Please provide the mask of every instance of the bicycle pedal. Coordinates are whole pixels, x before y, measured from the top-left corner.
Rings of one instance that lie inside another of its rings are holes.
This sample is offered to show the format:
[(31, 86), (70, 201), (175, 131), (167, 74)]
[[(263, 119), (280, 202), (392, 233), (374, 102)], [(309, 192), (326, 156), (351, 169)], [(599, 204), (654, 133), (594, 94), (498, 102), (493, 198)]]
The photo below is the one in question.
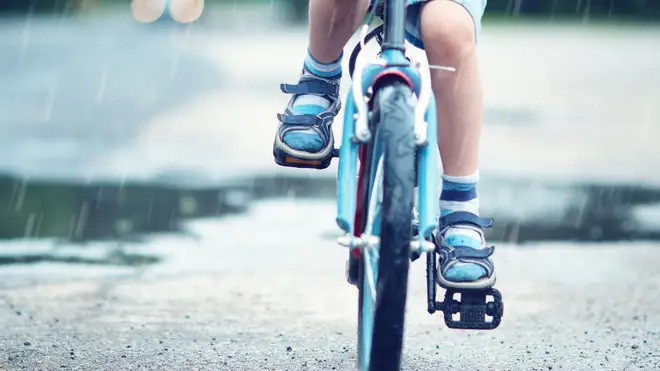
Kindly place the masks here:
[(330, 164), (330, 159), (318, 160), (305, 160), (296, 158), (289, 156), (283, 156), (281, 157), (275, 156), (275, 161), (278, 165), (287, 167), (302, 168), (308, 168), (317, 169), (321, 170), (327, 168)]
[[(446, 289), (444, 301), (436, 303), (436, 309), (443, 312), (446, 325), (450, 328), (455, 329), (480, 330), (491, 330), (496, 328), (500, 325), (503, 314), (503, 303), (501, 293), (496, 289), (491, 288), (487, 289), (478, 289), (468, 290)], [(461, 295), (460, 301), (453, 299), (456, 292)], [(487, 301), (488, 297), (492, 297), (493, 301)], [(453, 318), (458, 313), (459, 319)]]
[(315, 159), (313, 160), (296, 158), (283, 153), (279, 153), (278, 149), (274, 149), (273, 153), (275, 161), (278, 165), (287, 167), (304, 168), (312, 168), (321, 170), (326, 168), (330, 166), (331, 161), (334, 157), (338, 157), (338, 150), (334, 149), (327, 157), (320, 159)]
[(319, 160), (308, 160), (298, 159), (293, 157), (287, 156), (284, 157), (284, 162), (294, 165), (298, 166), (309, 167), (317, 167), (321, 166), (322, 162)]

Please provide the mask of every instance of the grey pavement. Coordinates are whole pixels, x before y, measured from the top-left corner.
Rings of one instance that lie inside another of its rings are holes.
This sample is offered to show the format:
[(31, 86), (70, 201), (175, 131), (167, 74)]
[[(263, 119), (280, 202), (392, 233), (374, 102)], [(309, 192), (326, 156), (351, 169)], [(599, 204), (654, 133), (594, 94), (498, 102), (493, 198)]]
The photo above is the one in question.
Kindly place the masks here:
[[(352, 370), (355, 363), (356, 289), (343, 281), (343, 267), (346, 251), (334, 244), (333, 203), (283, 201), (264, 202), (244, 216), (228, 221), (197, 221), (187, 226), (196, 238), (156, 237), (149, 244), (149, 248), (169, 257), (162, 265), (128, 274), (96, 278), (43, 282), (0, 290), (5, 305), (0, 314), (0, 347), (3, 353), (0, 363), (6, 369), (118, 369), (317, 370)], [(425, 312), (424, 262), (415, 263), (411, 274), (404, 363), (407, 370), (621, 370), (656, 369), (660, 360), (660, 312), (658, 308), (660, 278), (658, 245), (643, 243), (630, 243), (606, 246), (593, 244), (580, 247), (563, 243), (526, 246), (500, 245), (496, 258), (499, 274), (498, 287), (505, 297), (505, 317), (501, 327), (491, 332), (467, 332), (446, 329), (439, 314), (431, 316)], [(283, 232), (296, 225), (296, 235)], [(318, 216), (318, 220), (309, 221), (310, 212)], [(126, 249), (145, 249), (138, 245)]]
[[(356, 295), (343, 278), (345, 251), (335, 245), (334, 204), (325, 200), (284, 200), (258, 202), (249, 213), (228, 219), (207, 219), (186, 222), (187, 236), (154, 235), (145, 243), (100, 243), (89, 247), (88, 255), (149, 252), (163, 258), (161, 263), (145, 267), (94, 267), (57, 263), (13, 265), (0, 268), (0, 369), (132, 369), (305, 370), (354, 370)], [(334, 171), (308, 172), (275, 168), (270, 153), (276, 117), (288, 99), (278, 93), (279, 82), (296, 80), (307, 39), (303, 29), (195, 27), (139, 26), (121, 18), (106, 22), (45, 20), (0, 23), (0, 130), (0, 168), (23, 176), (75, 178), (79, 180), (112, 179), (202, 178), (214, 182), (257, 174), (285, 174), (333, 179)], [(480, 49), (487, 100), (482, 171), (490, 176), (531, 181), (531, 187), (491, 197), (494, 206), (510, 198), (530, 207), (551, 209), (574, 201), (533, 187), (534, 182), (561, 184), (581, 182), (660, 184), (659, 128), (660, 66), (660, 29), (651, 27), (519, 26), (486, 25)], [(660, 368), (660, 256), (657, 243), (633, 241), (607, 244), (537, 243), (524, 245), (505, 244), (497, 249), (498, 285), (506, 298), (503, 326), (492, 332), (467, 332), (445, 329), (440, 316), (425, 313), (423, 263), (413, 265), (406, 335), (405, 366), (407, 370), (635, 370)], [(67, 249), (48, 240), (4, 243), (0, 249)], [(657, 204), (646, 208), (646, 218), (656, 222)]]

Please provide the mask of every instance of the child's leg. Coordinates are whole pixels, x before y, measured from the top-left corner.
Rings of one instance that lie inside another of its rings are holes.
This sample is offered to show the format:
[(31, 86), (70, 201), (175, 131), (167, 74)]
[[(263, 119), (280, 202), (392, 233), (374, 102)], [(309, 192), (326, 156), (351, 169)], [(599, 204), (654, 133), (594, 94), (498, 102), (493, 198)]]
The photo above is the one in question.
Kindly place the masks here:
[(450, 176), (469, 176), (475, 174), (478, 168), (479, 145), (481, 132), (483, 101), (481, 84), (477, 62), (475, 24), (469, 12), (462, 6), (454, 1), (434, 0), (424, 6), (421, 15), (422, 36), (429, 64), (455, 67), (458, 71), (450, 72), (439, 70), (432, 70), (432, 83), (438, 109), (438, 138), (444, 173)]
[(341, 76), (341, 59), (343, 49), (363, 19), (370, 0), (310, 0), (309, 21), (310, 32), (308, 53), (305, 59), (301, 78), (297, 85), (286, 85), (282, 91), (293, 95), (285, 112), (279, 116), (280, 124), (275, 138), (274, 151), (276, 159), (286, 156), (307, 160), (318, 160), (326, 158), (335, 146), (331, 128), (332, 121), (339, 111), (339, 83)]
[(359, 27), (364, 17), (370, 0), (310, 0), (309, 9), (309, 48), (314, 59), (320, 63), (324, 64), (328, 64), (332, 63), (338, 59), (347, 43), (351, 37)]
[(432, 70), (432, 85), (437, 104), (438, 120), (438, 143), (443, 165), (443, 188), (440, 199), (441, 213), (440, 230), (438, 241), (441, 246), (441, 283), (446, 286), (481, 287), (492, 285), (495, 279), (493, 266), (483, 236), (482, 229), (488, 221), (478, 217), (479, 203), (477, 191), (479, 146), (481, 129), (483, 99), (476, 52), (476, 41), (478, 25), (486, 1), (480, 0), (431, 0), (421, 7), (420, 19), (422, 40), (430, 64), (455, 67), (457, 72)]

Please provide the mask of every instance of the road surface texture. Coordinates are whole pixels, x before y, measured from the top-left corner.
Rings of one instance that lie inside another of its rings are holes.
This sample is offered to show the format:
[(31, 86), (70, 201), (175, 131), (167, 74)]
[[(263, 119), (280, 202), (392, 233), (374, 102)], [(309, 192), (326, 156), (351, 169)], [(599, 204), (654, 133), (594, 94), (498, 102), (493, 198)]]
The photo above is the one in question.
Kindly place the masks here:
[[(275, 168), (270, 154), (277, 114), (288, 99), (278, 93), (279, 82), (296, 80), (306, 43), (305, 31), (256, 21), (259, 27), (208, 21), (190, 29), (171, 25), (137, 25), (125, 16), (107, 18), (3, 20), (0, 24), (0, 85), (0, 167), (14, 183), (8, 189), (9, 221), (16, 223), (31, 194), (20, 182), (63, 182), (59, 189), (80, 188), (81, 200), (70, 201), (73, 231), (86, 230), (99, 218), (112, 221), (113, 230), (126, 230), (126, 220), (107, 204), (107, 191), (119, 199), (125, 183), (142, 182), (161, 203), (145, 202), (146, 220), (165, 215), (162, 222), (148, 224), (139, 239), (113, 240), (105, 229), (80, 242), (36, 227), (44, 217), (30, 212), (24, 238), (3, 241), (0, 249), (0, 370), (118, 370), (127, 369), (180, 370), (355, 370), (357, 290), (344, 281), (345, 250), (335, 244), (333, 171), (309, 172)], [(650, 370), (660, 368), (660, 252), (658, 243), (660, 192), (660, 130), (659, 28), (576, 25), (485, 26), (480, 50), (487, 100), (482, 157), (484, 213), (509, 223), (497, 235), (498, 285), (506, 300), (503, 324), (491, 333), (447, 330), (440, 316), (425, 312), (424, 263), (414, 262), (410, 282), (404, 363), (405, 370)], [(208, 189), (220, 189), (231, 180), (247, 193), (223, 192), (222, 210), (201, 210)], [(153, 210), (155, 204), (171, 206), (183, 215), (172, 222), (168, 209)], [(89, 214), (92, 201), (107, 214)], [(57, 218), (69, 221), (69, 214), (56, 214)], [(159, 190), (154, 183), (177, 189)]]
[[(356, 289), (343, 281), (343, 264), (347, 253), (330, 240), (318, 237), (334, 232), (332, 203), (275, 201), (262, 203), (250, 213), (229, 222), (201, 221), (190, 224), (191, 238), (155, 238), (148, 247), (168, 256), (168, 260), (155, 268), (101, 278), (18, 286), (0, 291), (6, 303), (0, 321), (4, 357), (1, 364), (8, 369), (144, 369), (308, 370), (349, 370), (355, 368)], [(548, 244), (520, 247), (505, 245), (499, 248), (496, 261), (500, 276), (498, 286), (505, 296), (505, 317), (499, 329), (491, 332), (468, 332), (445, 329), (441, 316), (425, 313), (424, 263), (413, 264), (406, 334), (405, 370), (467, 369), (472, 370), (617, 370), (656, 369), (660, 360), (659, 257), (657, 244), (628, 243), (609, 246)], [(318, 216), (318, 221), (310, 222), (310, 212)]]

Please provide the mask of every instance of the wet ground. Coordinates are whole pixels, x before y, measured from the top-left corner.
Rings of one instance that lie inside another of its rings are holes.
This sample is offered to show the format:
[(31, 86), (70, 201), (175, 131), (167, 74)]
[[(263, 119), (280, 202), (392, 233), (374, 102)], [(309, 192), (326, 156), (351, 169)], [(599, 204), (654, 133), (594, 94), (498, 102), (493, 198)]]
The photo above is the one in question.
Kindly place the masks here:
[[(343, 281), (343, 264), (347, 253), (329, 237), (337, 231), (332, 221), (334, 205), (324, 201), (271, 200), (259, 203), (249, 213), (225, 220), (200, 220), (186, 224), (187, 236), (153, 236), (147, 245), (126, 243), (120, 249), (127, 254), (150, 252), (164, 258), (160, 264), (135, 268), (108, 266), (102, 269), (53, 263), (19, 267), (15, 265), (0, 270), (0, 277), (8, 287), (0, 291), (4, 307), (0, 320), (3, 329), (0, 345), (6, 358), (1, 361), (7, 369), (174, 369), (307, 370), (354, 370), (356, 290)], [(652, 243), (634, 242), (574, 246), (561, 242), (526, 245), (499, 244), (496, 260), (499, 271), (498, 286), (505, 296), (506, 310), (503, 324), (493, 332), (468, 332), (447, 330), (438, 315), (428, 315), (425, 310), (424, 263), (413, 264), (407, 323), (405, 363), (407, 370), (470, 369), (480, 370), (531, 369), (601, 370), (652, 369), (658, 367), (660, 338), (658, 316), (658, 246)], [(91, 245), (93, 251), (111, 250), (111, 245)], [(310, 212), (319, 217), (310, 221)]]
[[(333, 243), (338, 231), (334, 224), (335, 169), (307, 172), (275, 168), (269, 155), (276, 115), (287, 99), (278, 94), (278, 83), (296, 78), (305, 45), (305, 30), (268, 27), (268, 18), (249, 29), (243, 23), (212, 20), (192, 28), (164, 24), (145, 27), (119, 15), (108, 18), (2, 20), (0, 44), (0, 76), (0, 170), (0, 217), (0, 369), (353, 369), (355, 354), (355, 290), (343, 282), (345, 251)], [(423, 263), (413, 267), (406, 345), (406, 368), (412, 370), (465, 369), (652, 369), (660, 364), (659, 296), (660, 184), (660, 155), (655, 144), (660, 134), (660, 112), (654, 104), (660, 96), (659, 29), (638, 27), (486, 25), (480, 52), (487, 95), (481, 193), (484, 213), (498, 221), (489, 238), (498, 245), (499, 286), (506, 299), (506, 318), (498, 331), (483, 333), (452, 332), (424, 311)]]

